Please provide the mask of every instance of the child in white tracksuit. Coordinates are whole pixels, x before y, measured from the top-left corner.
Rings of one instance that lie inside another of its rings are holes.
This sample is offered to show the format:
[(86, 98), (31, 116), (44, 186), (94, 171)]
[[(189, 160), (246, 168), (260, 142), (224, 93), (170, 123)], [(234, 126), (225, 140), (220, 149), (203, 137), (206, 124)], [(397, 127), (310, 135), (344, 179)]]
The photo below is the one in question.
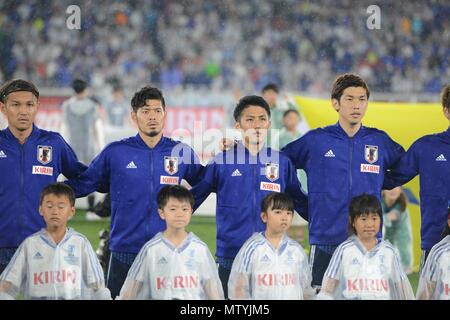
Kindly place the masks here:
[(55, 183), (44, 188), (41, 194), (39, 211), (46, 223), (46, 228), (26, 238), (19, 247), (8, 265), (0, 276), (0, 299), (13, 299), (21, 295), (26, 299), (65, 300), (86, 299), (111, 300), (110, 292), (105, 286), (102, 268), (89, 242), (86, 237), (72, 229), (67, 229), (67, 222), (75, 212), (75, 196), (73, 190), (67, 185), (60, 183)]
[(271, 193), (262, 200), (262, 219), (266, 224), (266, 230), (260, 233), (256, 233), (244, 243), (233, 263), (228, 285), (228, 291), (230, 299), (284, 300), (300, 300), (313, 298), (315, 293), (311, 287), (311, 272), (306, 254), (300, 244), (287, 236), (286, 233), (291, 225), (294, 213), (293, 202), (286, 193)]
[(325, 273), (318, 299), (341, 299), (374, 300), (408, 300), (414, 298), (411, 286), (401, 264), (400, 259), (394, 248), (389, 242), (376, 238), (380, 229), (382, 212), (379, 200), (375, 196), (364, 194), (352, 199), (350, 206), (350, 215), (349, 224), (353, 234), (336, 249)]
[(144, 300), (148, 299), (177, 300), (200, 300), (225, 299), (222, 287), (214, 260), (206, 244), (192, 233), (187, 233), (185, 229), (191, 218), (194, 199), (188, 189), (178, 185), (170, 185), (161, 189), (157, 196), (158, 210), (161, 218), (166, 221), (167, 227), (165, 231), (156, 235), (144, 245), (135, 259), (120, 292), (119, 300)]

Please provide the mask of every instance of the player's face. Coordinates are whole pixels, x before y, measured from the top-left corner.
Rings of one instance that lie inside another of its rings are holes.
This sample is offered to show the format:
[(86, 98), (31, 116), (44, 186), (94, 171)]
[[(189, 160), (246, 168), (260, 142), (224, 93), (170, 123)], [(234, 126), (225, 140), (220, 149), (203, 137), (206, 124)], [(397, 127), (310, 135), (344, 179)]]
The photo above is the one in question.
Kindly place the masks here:
[(166, 114), (163, 108), (161, 100), (152, 99), (148, 99), (143, 107), (139, 108), (137, 112), (132, 111), (131, 114), (133, 120), (138, 127), (140, 133), (144, 134), (150, 137), (154, 137), (162, 134)]
[(342, 95), (339, 101), (335, 99), (332, 100), (333, 107), (338, 111), (339, 115), (339, 120), (344, 123), (348, 125), (352, 126), (360, 124), (366, 112), (368, 104), (367, 94), (366, 90), (362, 87), (349, 87), (344, 90)]
[(290, 227), (292, 223), (293, 216), (293, 212), (288, 210), (280, 209), (268, 209), (268, 212), (263, 212), (261, 216), (264, 223), (266, 222), (267, 230), (273, 234), (278, 234), (287, 232)]
[(6, 117), (8, 122), (8, 126), (13, 129), (19, 131), (25, 131), (31, 128), (38, 110), (38, 100), (34, 94), (30, 92), (26, 91), (18, 91), (9, 94), (6, 99), (5, 104), (0, 103), (2, 112)]
[(52, 194), (47, 194), (44, 198), (39, 208), (39, 212), (43, 217), (46, 223), (48, 230), (56, 230), (60, 228), (66, 228), (67, 222), (75, 213), (75, 207), (71, 205), (70, 201), (66, 195), (59, 196)]
[(264, 144), (267, 135), (267, 131), (270, 127), (271, 123), (268, 115), (265, 109), (259, 106), (255, 106), (251, 105), (244, 109), (241, 114), (240, 121), (235, 123), (235, 128), (241, 130), (242, 135), (247, 146), (250, 144), (255, 145), (260, 145)]
[(161, 218), (166, 221), (167, 228), (179, 229), (183, 229), (189, 224), (192, 214), (192, 208), (189, 202), (185, 201), (180, 201), (177, 199), (170, 197), (163, 209), (158, 209)]
[(376, 213), (371, 213), (367, 214), (363, 214), (359, 216), (354, 220), (353, 225), (356, 231), (356, 235), (362, 240), (369, 240), (375, 238), (380, 229), (381, 220), (379, 215)]

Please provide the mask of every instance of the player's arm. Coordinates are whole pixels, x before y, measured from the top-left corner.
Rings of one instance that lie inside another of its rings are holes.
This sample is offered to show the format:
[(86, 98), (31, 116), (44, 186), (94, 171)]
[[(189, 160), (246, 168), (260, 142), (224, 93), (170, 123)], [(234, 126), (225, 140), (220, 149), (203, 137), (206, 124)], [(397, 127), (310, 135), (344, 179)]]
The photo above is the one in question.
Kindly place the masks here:
[(87, 169), (81, 174), (78, 177), (70, 179), (64, 182), (73, 188), (77, 198), (86, 196), (91, 193), (96, 191), (103, 192), (107, 192), (109, 188), (109, 181), (110, 171), (108, 155), (108, 149), (104, 149), (100, 154), (96, 156)]
[(200, 162), (199, 158), (198, 157), (195, 153), (193, 149), (192, 149), (186, 145), (183, 155), (183, 162), (186, 158), (189, 162), (187, 168), (185, 177), (183, 177), (192, 187), (201, 181), (202, 181), (203, 175), (204, 167)]
[[(390, 151), (395, 155), (391, 156), (394, 160), (389, 163), (387, 167), (387, 171), (385, 173), (383, 188), (389, 190), (395, 187), (400, 186), (408, 182), (412, 179), (418, 174), (419, 166), (419, 158), (418, 147), (419, 143), (417, 142), (410, 147), (406, 153), (402, 153), (397, 146), (393, 145), (394, 151)], [(399, 153), (401, 157), (397, 159)]]
[(280, 150), (287, 155), (296, 169), (305, 169), (308, 160), (309, 150), (309, 139), (310, 141), (313, 133), (310, 132), (296, 140), (292, 141)]
[(213, 190), (216, 190), (216, 170), (217, 165), (212, 161), (203, 169), (202, 179), (190, 190), (194, 197), (195, 201), (193, 208), (194, 211), (202, 204)]
[(69, 179), (74, 178), (84, 172), (87, 168), (86, 164), (79, 161), (74, 151), (68, 143), (64, 139), (61, 135), (58, 134), (59, 142), (61, 149), (60, 158), (61, 156), (61, 171), (64, 176)]
[(286, 192), (290, 195), (294, 202), (294, 207), (296, 212), (299, 213), (302, 218), (308, 221), (308, 200), (307, 196), (304, 192), (301, 187), (300, 181), (299, 181), (294, 167), (289, 159), (287, 159), (287, 175)]
[(311, 269), (308, 262), (308, 258), (302, 247), (300, 246), (299, 251), (300, 249), (300, 254), (302, 257), (301, 263), (299, 267), (299, 276), (300, 284), (302, 288), (303, 292), (303, 299), (307, 300), (311, 300), (315, 299), (316, 295), (316, 291), (311, 287), (312, 278)]

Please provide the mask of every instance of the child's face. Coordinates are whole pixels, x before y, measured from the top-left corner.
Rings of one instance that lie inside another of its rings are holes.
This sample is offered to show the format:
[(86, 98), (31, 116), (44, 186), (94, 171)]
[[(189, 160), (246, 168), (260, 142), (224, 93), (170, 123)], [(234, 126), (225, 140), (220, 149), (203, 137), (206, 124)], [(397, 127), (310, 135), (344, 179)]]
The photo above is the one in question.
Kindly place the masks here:
[(47, 194), (43, 199), (42, 203), (39, 208), (39, 212), (44, 219), (49, 230), (53, 230), (61, 228), (66, 228), (67, 222), (75, 213), (75, 207), (71, 205), (70, 201), (68, 197), (63, 195), (62, 196), (58, 196), (54, 194)]
[(267, 229), (273, 233), (285, 233), (290, 227), (292, 222), (293, 216), (293, 211), (281, 209), (268, 209), (267, 212), (263, 212), (261, 216), (263, 221), (267, 224)]
[(355, 218), (353, 225), (356, 231), (356, 235), (361, 239), (368, 239), (375, 238), (380, 229), (381, 220), (379, 214), (370, 212), (372, 213), (367, 214), (363, 214)]
[(185, 228), (189, 224), (192, 214), (192, 207), (188, 201), (180, 201), (177, 199), (170, 197), (167, 202), (163, 209), (158, 209), (161, 219), (165, 220), (168, 227), (179, 229)]

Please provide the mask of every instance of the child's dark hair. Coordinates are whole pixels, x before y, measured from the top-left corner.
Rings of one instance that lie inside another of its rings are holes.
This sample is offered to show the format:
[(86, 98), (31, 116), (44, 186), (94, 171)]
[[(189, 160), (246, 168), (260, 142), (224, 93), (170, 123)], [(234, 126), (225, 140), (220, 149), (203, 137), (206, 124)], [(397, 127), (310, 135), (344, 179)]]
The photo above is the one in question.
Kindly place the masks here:
[(269, 119), (271, 114), (270, 112), (270, 108), (268, 104), (265, 99), (259, 96), (254, 95), (250, 95), (244, 97), (240, 99), (236, 107), (235, 107), (233, 115), (236, 122), (239, 122), (242, 114), (243, 110), (250, 106), (259, 106), (263, 108), (267, 112)]
[(165, 110), (166, 104), (165, 105), (165, 100), (162, 93), (159, 89), (154, 87), (147, 86), (142, 88), (137, 92), (135, 93), (131, 101), (131, 106), (133, 111), (137, 113), (138, 109), (144, 106), (146, 102), (146, 100), (160, 100), (163, 108), (163, 110)]
[(364, 214), (375, 213), (379, 215), (380, 219), (382, 218), (382, 210), (381, 205), (379, 199), (375, 196), (364, 193), (364, 194), (352, 198), (349, 208), (349, 234), (356, 234), (356, 230), (353, 226), (353, 224), (358, 217)]
[(39, 92), (35, 85), (32, 83), (28, 81), (20, 79), (14, 79), (4, 83), (0, 89), (0, 102), (5, 103), (7, 99), (6, 99), (8, 95), (14, 92), (22, 91), (31, 92), (38, 100), (39, 96)]
[(73, 190), (70, 186), (60, 182), (59, 182), (52, 184), (48, 185), (41, 191), (40, 198), (40, 205), (42, 205), (44, 200), (45, 196), (52, 194), (58, 196), (66, 196), (69, 200), (71, 206), (75, 206), (75, 194)]
[(294, 212), (294, 204), (292, 199), (288, 194), (284, 193), (282, 193), (272, 192), (264, 197), (262, 201), (261, 207), (262, 212), (268, 212), (269, 209), (274, 210), (286, 210)]
[(189, 203), (192, 208), (195, 201), (193, 196), (191, 192), (186, 188), (182, 186), (178, 185), (169, 185), (164, 187), (158, 192), (157, 199), (158, 208), (163, 209), (169, 200), (169, 198), (173, 198), (178, 200), (181, 202), (185, 201)]
[(367, 95), (367, 99), (369, 99), (370, 93), (367, 83), (357, 74), (346, 73), (340, 76), (334, 81), (332, 90), (331, 94), (331, 98), (339, 101), (345, 89), (351, 87), (361, 87), (365, 89)]

